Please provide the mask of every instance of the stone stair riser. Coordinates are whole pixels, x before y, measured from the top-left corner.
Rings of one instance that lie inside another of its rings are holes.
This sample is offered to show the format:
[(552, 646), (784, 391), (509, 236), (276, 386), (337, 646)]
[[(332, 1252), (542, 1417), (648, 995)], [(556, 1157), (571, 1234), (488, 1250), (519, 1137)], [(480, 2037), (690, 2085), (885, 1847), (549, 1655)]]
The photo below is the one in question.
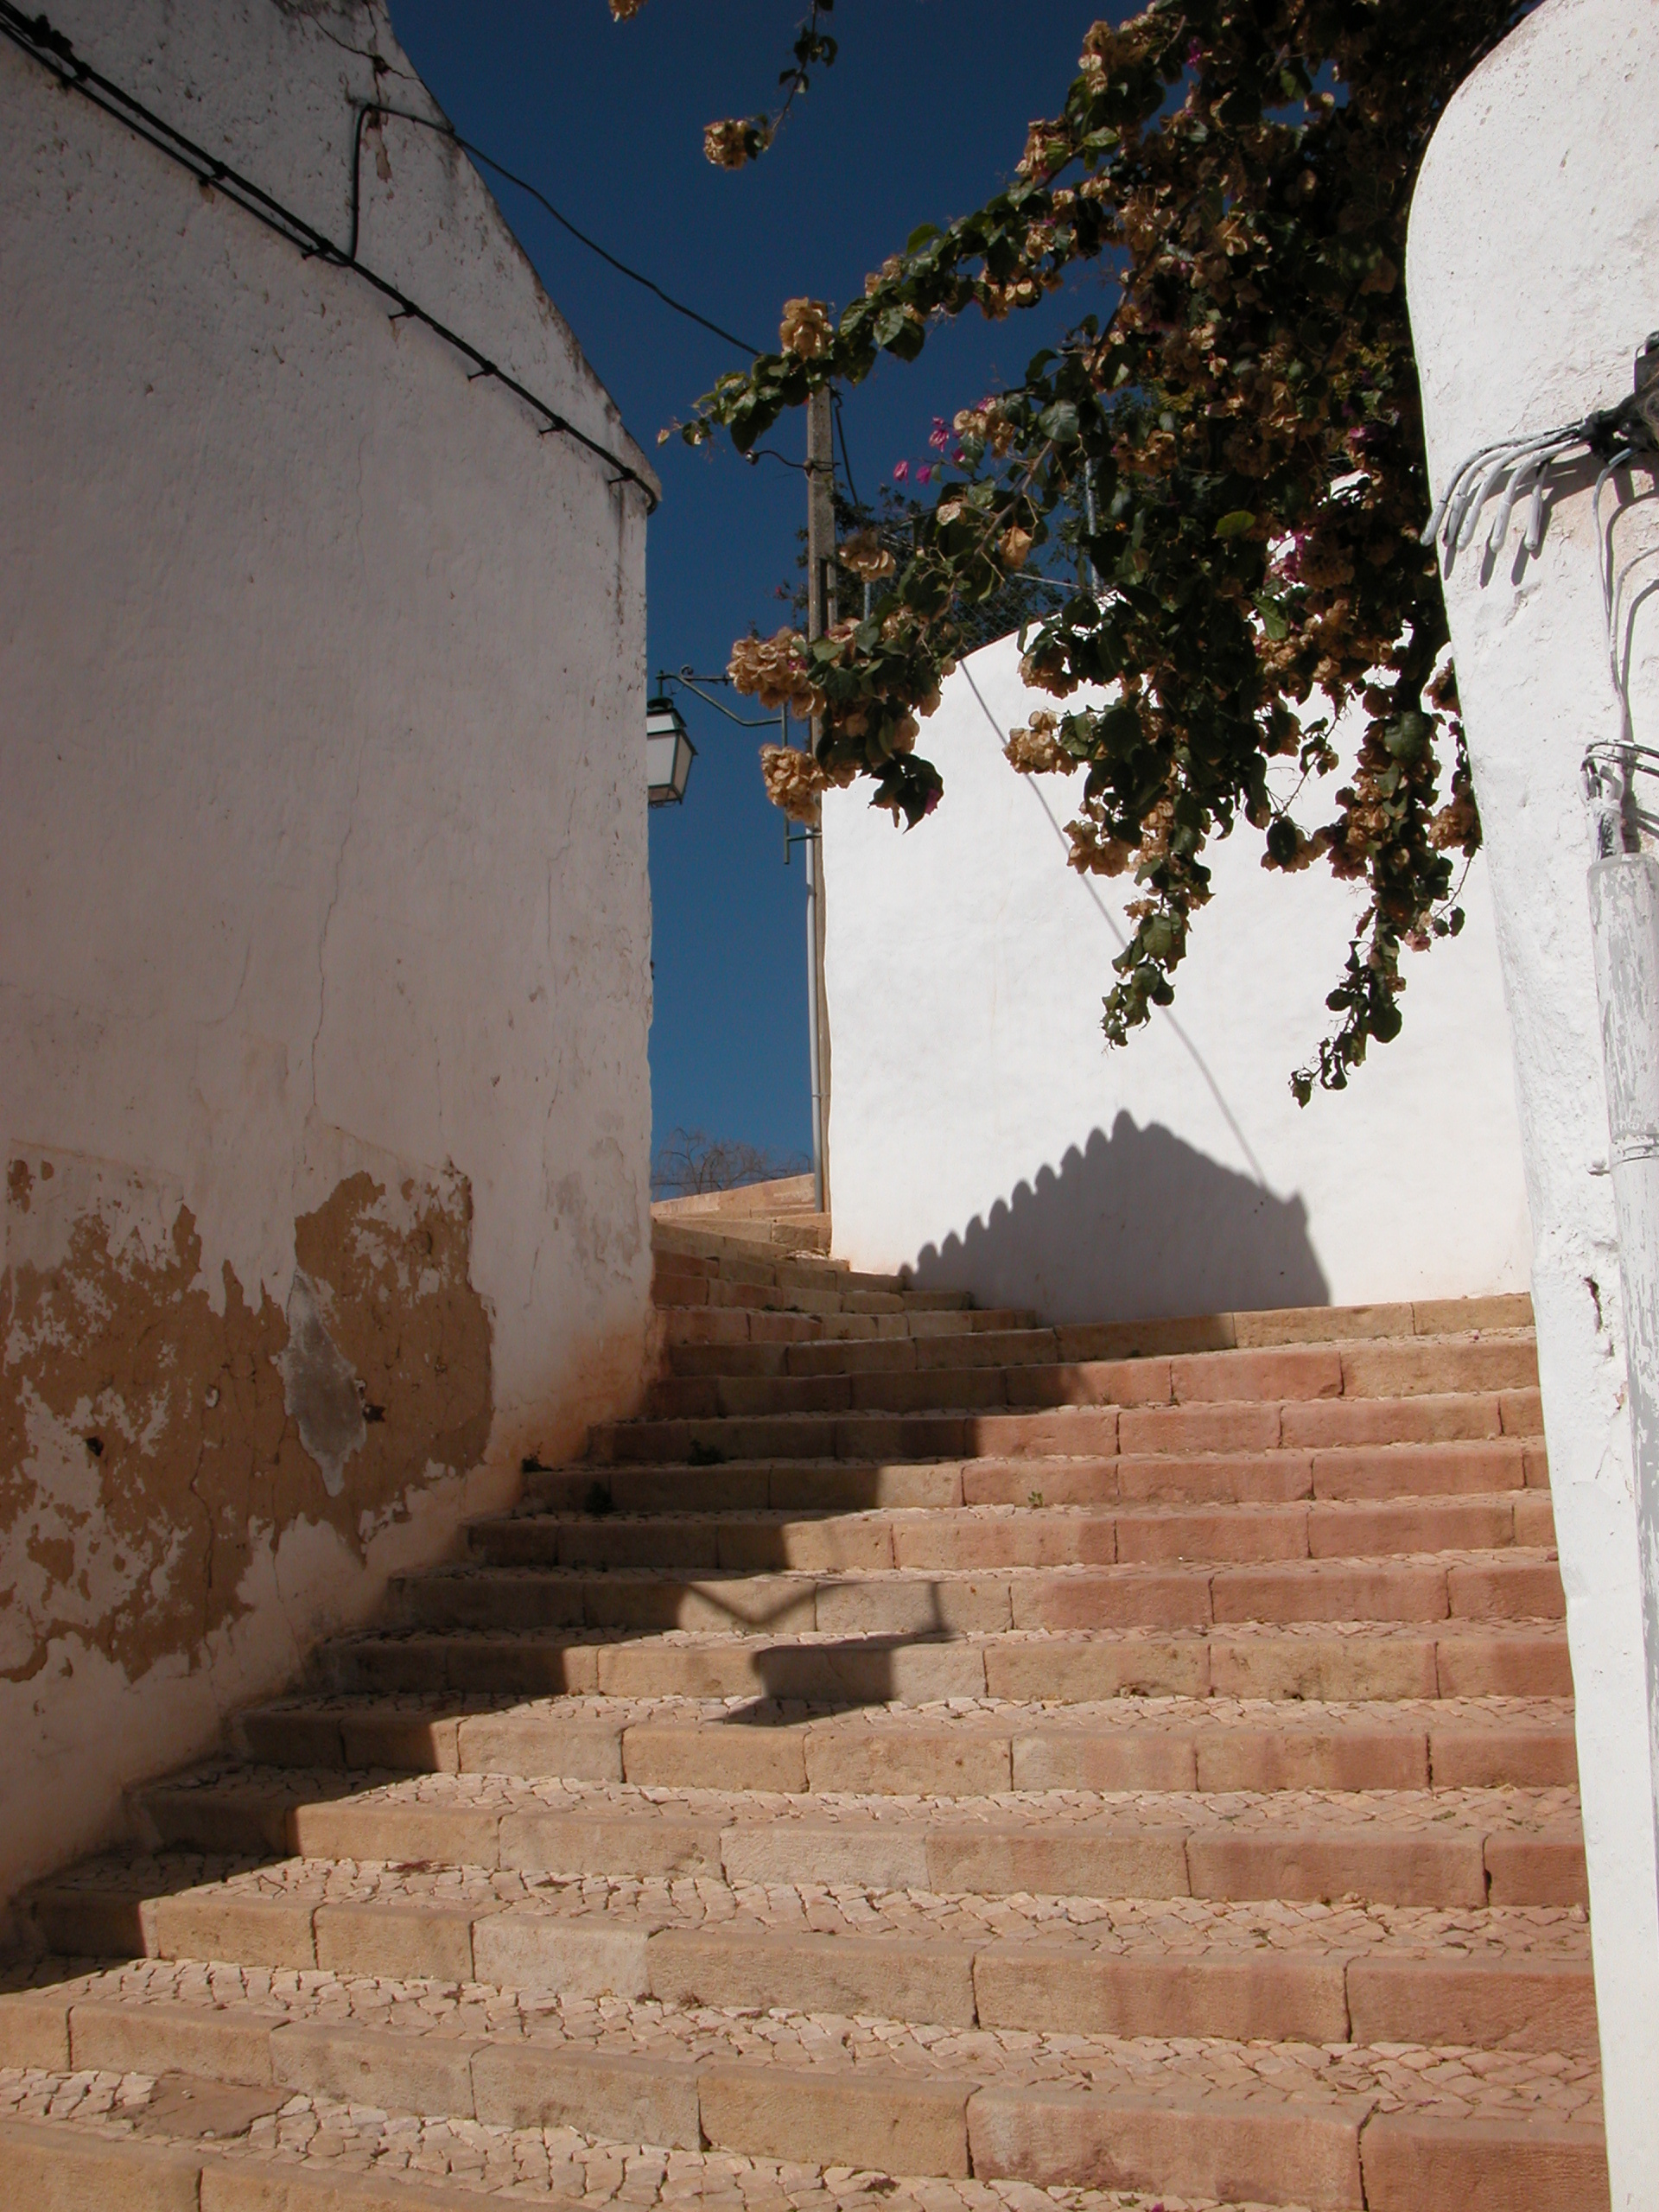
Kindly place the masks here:
[[(856, 1361), (785, 1367), (784, 1374), (677, 1373), (652, 1386), (647, 1417), (664, 1420), (762, 1417), (776, 1414), (1007, 1407), (1174, 1405), (1384, 1398), (1536, 1388), (1536, 1358), (1531, 1341), (1499, 1339), (1408, 1345), (1248, 1351), (1106, 1363), (994, 1362), (988, 1357), (954, 1368), (931, 1360), (888, 1363), (867, 1357)], [(944, 1338), (928, 1347), (952, 1351), (957, 1340)], [(916, 1348), (895, 1338), (893, 1350)]]
[(342, 1693), (579, 1694), (636, 1697), (790, 1698), (851, 1706), (958, 1697), (1084, 1702), (1128, 1694), (1340, 1700), (1492, 1696), (1560, 1697), (1573, 1694), (1567, 1646), (1561, 1632), (1542, 1624), (1517, 1634), (1344, 1634), (1281, 1639), (1195, 1631), (1166, 1637), (1135, 1631), (1006, 1642), (852, 1640), (830, 1646), (728, 1637), (704, 1643), (665, 1643), (650, 1637), (601, 1643), (558, 1637), (365, 1638), (334, 1647), (323, 1656), (330, 1687)]
[(1548, 1496), (1522, 1493), (1432, 1501), (1288, 1503), (1278, 1507), (1135, 1513), (1028, 1505), (1014, 1516), (942, 1510), (782, 1519), (658, 1515), (646, 1518), (519, 1516), (477, 1523), (469, 1531), (469, 1552), (484, 1565), (505, 1567), (859, 1571), (1058, 1567), (1065, 1565), (1376, 1556), (1552, 1546), (1553, 1518)]
[[(809, 1820), (727, 1825), (720, 1816), (665, 1812), (657, 1819), (580, 1812), (433, 1809), (351, 1801), (221, 1800), (209, 1809), (190, 1801), (204, 1793), (144, 1793), (144, 1809), (168, 1849), (226, 1853), (279, 1850), (272, 1831), (285, 1830), (287, 1849), (296, 1856), (630, 1877), (702, 1874), (731, 1882), (834, 1883), (928, 1891), (1318, 1901), (1357, 1895), (1376, 1904), (1425, 1906), (1569, 1905), (1585, 1903), (1582, 1841), (1574, 1834), (1543, 1838), (1422, 1825), (1398, 1831), (1333, 1830), (1274, 1834), (1112, 1822), (1068, 1822), (1053, 1830), (935, 1819), (864, 1822)], [(153, 1906), (163, 1931), (184, 1904), (165, 1897)], [(166, 1955), (198, 1956), (199, 1932), (172, 1944)], [(246, 1916), (256, 1905), (215, 1904), (212, 1909)]]
[(1471, 1786), (1574, 1787), (1577, 1777), (1573, 1723), (1424, 1726), (1334, 1725), (1325, 1730), (1188, 1722), (1091, 1730), (1075, 1725), (1008, 1732), (986, 1728), (849, 1726), (830, 1721), (757, 1726), (541, 1719), (508, 1713), (435, 1720), (369, 1709), (359, 1718), (277, 1712), (247, 1716), (243, 1729), (251, 1755), (264, 1765), (506, 1775), (668, 1787), (940, 1796), (1039, 1789), (1141, 1790), (1415, 1789)]
[(906, 1309), (896, 1313), (804, 1313), (766, 1308), (702, 1306), (658, 1308), (657, 1318), (665, 1353), (678, 1346), (772, 1349), (791, 1345), (851, 1346), (909, 1338), (950, 1338), (957, 1341), (981, 1331), (1007, 1332), (1031, 1325), (1035, 1317), (1017, 1309)]
[(592, 1458), (600, 1464), (780, 1459), (954, 1460), (982, 1457), (1099, 1457), (1316, 1450), (1339, 1446), (1419, 1444), (1510, 1437), (1535, 1439), (1542, 1433), (1541, 1408), (1535, 1389), (1493, 1393), (1180, 1405), (1077, 1406), (1032, 1412), (805, 1414), (636, 1421), (598, 1426), (591, 1433)]
[[(1094, 1328), (1035, 1326), (1029, 1316), (1007, 1310), (943, 1310), (912, 1316), (906, 1330), (850, 1342), (828, 1337), (810, 1316), (770, 1338), (737, 1322), (719, 1328), (690, 1327), (690, 1309), (670, 1309), (664, 1314), (669, 1374), (685, 1377), (848, 1376), (974, 1365), (1069, 1367), (1085, 1373), (1093, 1366), (1118, 1376), (1144, 1367), (1156, 1392), (1168, 1373), (1169, 1394), (1179, 1398), (1274, 1395), (1277, 1386), (1251, 1387), (1250, 1376), (1272, 1375), (1275, 1360), (1286, 1363), (1279, 1371), (1315, 1383), (1306, 1394), (1287, 1386), (1281, 1395), (1327, 1395), (1332, 1387), (1363, 1395), (1396, 1395), (1401, 1382), (1421, 1385), (1425, 1374), (1450, 1374), (1451, 1381), (1433, 1383), (1435, 1389), (1535, 1385), (1535, 1355), (1529, 1338), (1451, 1343), (1409, 1353), (1402, 1347), (1366, 1345), (1346, 1355), (1335, 1349), (1197, 1346), (1159, 1357), (1138, 1357), (1100, 1349)], [(1192, 1357), (1194, 1351), (1225, 1351), (1225, 1358), (1207, 1362)], [(1382, 1382), (1381, 1393), (1365, 1386)]]
[(1510, 1548), (1444, 1564), (1438, 1556), (1389, 1560), (1287, 1556), (1262, 1563), (1210, 1567), (1140, 1564), (1047, 1570), (1039, 1567), (982, 1571), (727, 1572), (691, 1578), (645, 1568), (587, 1575), (573, 1571), (483, 1567), (394, 1582), (388, 1595), (393, 1622), (415, 1629), (569, 1629), (914, 1636), (1100, 1628), (1200, 1628), (1222, 1623), (1394, 1622), (1564, 1618), (1565, 1600), (1553, 1554)]
[(525, 1509), (599, 1517), (609, 1513), (641, 1514), (849, 1511), (921, 1506), (1161, 1504), (1274, 1503), (1314, 1498), (1353, 1503), (1548, 1489), (1548, 1466), (1541, 1440), (1495, 1435), (1473, 1440), (1200, 1455), (1116, 1455), (862, 1465), (832, 1461), (726, 1461), (715, 1465), (590, 1465), (531, 1473), (525, 1480)]
[[(1608, 2174), (1597, 2127), (1544, 2120), (1518, 2128), (1374, 2112), (1363, 2105), (1314, 2117), (1206, 2098), (1186, 2104), (1121, 2094), (1090, 2099), (1065, 2090), (982, 2090), (967, 2097), (962, 2133), (929, 2112), (868, 2115), (868, 2098), (826, 2115), (820, 2108), (834, 2093), (812, 2080), (797, 2098), (768, 2098), (746, 2078), (710, 2068), (698, 2080), (697, 2131), (730, 2130), (796, 2162), (804, 2137), (833, 2137), (848, 2168), (868, 2167), (883, 2131), (889, 2152), (940, 2148), (953, 2169), (993, 2178), (1041, 2179), (1059, 2170), (1092, 2185), (1283, 2201), (1273, 2173), (1307, 2172), (1301, 2201), (1329, 2212), (1370, 2205), (1375, 2212), (1442, 2212), (1446, 2204), (1500, 2201), (1530, 2212), (1595, 2212), (1608, 2202)], [(479, 2199), (473, 2187), (382, 2168), (371, 2178), (325, 2161), (317, 2166), (226, 2155), (215, 2146), (137, 2141), (59, 2121), (0, 2121), (0, 2155), (22, 2202), (45, 2206), (118, 2205), (129, 2212), (467, 2212)], [(676, 2115), (670, 2097), (618, 2099), (607, 2082), (607, 2104), (638, 2114)], [(493, 2104), (499, 2089), (486, 2065), (481, 2094)], [(475, 2110), (480, 2088), (476, 2069), (469, 2077)]]
[[(1213, 2037), (1331, 2044), (1407, 2041), (1592, 2055), (1597, 2047), (1593, 1986), (1588, 1963), (1459, 1963), (1416, 1957), (1372, 1960), (1292, 1952), (1153, 1956), (1080, 1955), (1077, 1948), (1031, 1942), (972, 1944), (760, 1931), (609, 1926), (520, 1909), (489, 1913), (329, 1904), (313, 1909), (308, 1946), (302, 1916), (269, 1909), (263, 1935), (255, 1911), (237, 1931), (247, 1964), (296, 1972), (296, 1959), (341, 1976), (471, 1983), (544, 1994), (653, 1999), (668, 2005), (868, 2016), (938, 2025), (1109, 2037)], [(36, 2002), (20, 2018), (0, 1999), (0, 2063), (80, 2071), (175, 2073), (257, 2086), (276, 2077), (270, 2037), (287, 2031), (255, 2008), (238, 2016), (187, 2003)], [(143, 1904), (127, 1909), (136, 1955), (175, 1955), (156, 1946), (223, 1942), (229, 1930), (219, 1918)]]

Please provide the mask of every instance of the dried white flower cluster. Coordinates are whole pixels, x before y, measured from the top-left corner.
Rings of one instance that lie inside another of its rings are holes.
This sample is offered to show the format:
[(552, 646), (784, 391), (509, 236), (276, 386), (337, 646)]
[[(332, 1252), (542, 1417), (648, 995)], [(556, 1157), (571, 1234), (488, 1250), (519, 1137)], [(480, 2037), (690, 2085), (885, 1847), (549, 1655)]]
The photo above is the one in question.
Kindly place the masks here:
[(1048, 709), (1036, 709), (1032, 713), (1028, 725), (1014, 729), (1003, 748), (1005, 757), (1017, 772), (1026, 774), (1069, 772), (1077, 765), (1058, 741), (1058, 718)]
[(780, 327), (780, 344), (783, 351), (804, 359), (814, 359), (830, 350), (835, 330), (824, 304), (804, 297), (786, 301)]
[(894, 574), (897, 563), (893, 552), (881, 544), (874, 529), (865, 529), (848, 537), (837, 549), (837, 557), (843, 567), (867, 582), (880, 581)]
[(806, 660), (806, 641), (798, 632), (783, 627), (768, 639), (751, 637), (736, 640), (728, 671), (739, 693), (758, 696), (763, 707), (776, 709), (785, 705), (804, 721), (823, 712), (823, 695), (811, 681)]

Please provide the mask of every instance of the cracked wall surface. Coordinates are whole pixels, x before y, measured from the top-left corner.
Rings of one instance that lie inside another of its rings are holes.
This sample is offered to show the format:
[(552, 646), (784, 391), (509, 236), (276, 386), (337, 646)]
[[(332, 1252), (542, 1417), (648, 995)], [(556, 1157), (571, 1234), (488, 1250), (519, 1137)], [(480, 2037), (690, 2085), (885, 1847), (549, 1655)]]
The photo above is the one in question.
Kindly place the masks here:
[[(14, 312), (0, 321), (0, 562), (9, 582), (0, 633), (0, 1153), (9, 1173), (0, 1285), (0, 1897), (116, 1832), (125, 1787), (213, 1748), (236, 1709), (291, 1681), (319, 1640), (371, 1619), (390, 1576), (445, 1556), (465, 1519), (514, 1500), (522, 1459), (575, 1457), (589, 1426), (639, 1404), (649, 1315), (650, 938), (645, 751), (645, 500), (425, 329), (399, 322), (353, 272), (310, 259), (0, 47), (0, 256)], [(377, 0), (53, 1), (52, 16), (92, 62), (333, 238), (347, 234), (355, 105), (396, 80), (401, 105), (425, 99)], [(651, 472), (474, 170), (433, 132), (388, 120), (362, 170), (362, 255), (598, 442)]]
[(0, 1680), (29, 1684), (52, 1667), (54, 1649), (73, 1636), (135, 1679), (169, 1656), (199, 1666), (212, 1637), (250, 1610), (252, 1562), (300, 1521), (332, 1529), (357, 1557), (417, 1486), (466, 1475), (483, 1455), (491, 1421), (490, 1320), (469, 1276), (471, 1202), (463, 1178), (385, 1187), (359, 1172), (296, 1224), (296, 1268), (286, 1314), (267, 1292), (251, 1302), (226, 1264), (217, 1311), (200, 1277), (201, 1240), (188, 1205), (136, 1173), (56, 1154), (14, 1155), (7, 1168), (7, 1268), (0, 1283)]

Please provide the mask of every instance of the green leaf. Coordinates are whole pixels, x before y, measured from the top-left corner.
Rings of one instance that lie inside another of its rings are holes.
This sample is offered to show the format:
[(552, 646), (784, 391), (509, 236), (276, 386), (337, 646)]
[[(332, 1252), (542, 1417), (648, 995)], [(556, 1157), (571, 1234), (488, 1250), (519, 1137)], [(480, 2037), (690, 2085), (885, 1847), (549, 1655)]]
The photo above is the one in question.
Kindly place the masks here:
[(1215, 538), (1226, 540), (1240, 536), (1255, 526), (1257, 518), (1251, 511), (1236, 510), (1224, 516), (1215, 525), (1214, 533)]

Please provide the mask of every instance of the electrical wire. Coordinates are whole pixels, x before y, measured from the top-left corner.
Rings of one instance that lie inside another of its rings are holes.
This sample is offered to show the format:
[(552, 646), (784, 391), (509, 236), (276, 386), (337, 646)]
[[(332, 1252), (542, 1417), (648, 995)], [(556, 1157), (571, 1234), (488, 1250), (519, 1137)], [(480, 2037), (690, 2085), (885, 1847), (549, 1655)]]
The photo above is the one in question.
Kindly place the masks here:
[(353, 243), (357, 214), (357, 182), (363, 122), (381, 116), (414, 123), (449, 139), (474, 159), (531, 198), (573, 238), (617, 271), (652, 293), (663, 304), (749, 355), (757, 357), (764, 349), (721, 327), (669, 294), (655, 282), (619, 258), (571, 222), (535, 185), (512, 171), (445, 121), (376, 101), (359, 108), (357, 140), (354, 149), (353, 201)]
[(855, 510), (861, 506), (855, 484), (844, 426), (842, 394), (832, 387), (831, 393), (836, 429), (840, 442), (843, 468), (846, 476), (849, 497)]
[[(499, 383), (543, 418), (543, 433), (566, 435), (616, 470), (611, 484), (632, 483), (645, 494), (649, 514), (660, 502), (652, 486), (622, 457), (588, 435), (392, 283), (357, 258), (355, 196), (352, 245), (346, 251), (302, 216), (181, 132), (78, 55), (72, 42), (43, 13), (29, 17), (10, 0), (0, 0), (0, 34), (39, 65), (63, 88), (77, 93), (194, 176), (199, 183), (213, 187), (302, 254), (355, 275), (396, 306), (393, 320), (416, 320), (475, 365), (470, 381), (488, 378)], [(360, 116), (355, 129), (359, 149), (362, 127)]]

